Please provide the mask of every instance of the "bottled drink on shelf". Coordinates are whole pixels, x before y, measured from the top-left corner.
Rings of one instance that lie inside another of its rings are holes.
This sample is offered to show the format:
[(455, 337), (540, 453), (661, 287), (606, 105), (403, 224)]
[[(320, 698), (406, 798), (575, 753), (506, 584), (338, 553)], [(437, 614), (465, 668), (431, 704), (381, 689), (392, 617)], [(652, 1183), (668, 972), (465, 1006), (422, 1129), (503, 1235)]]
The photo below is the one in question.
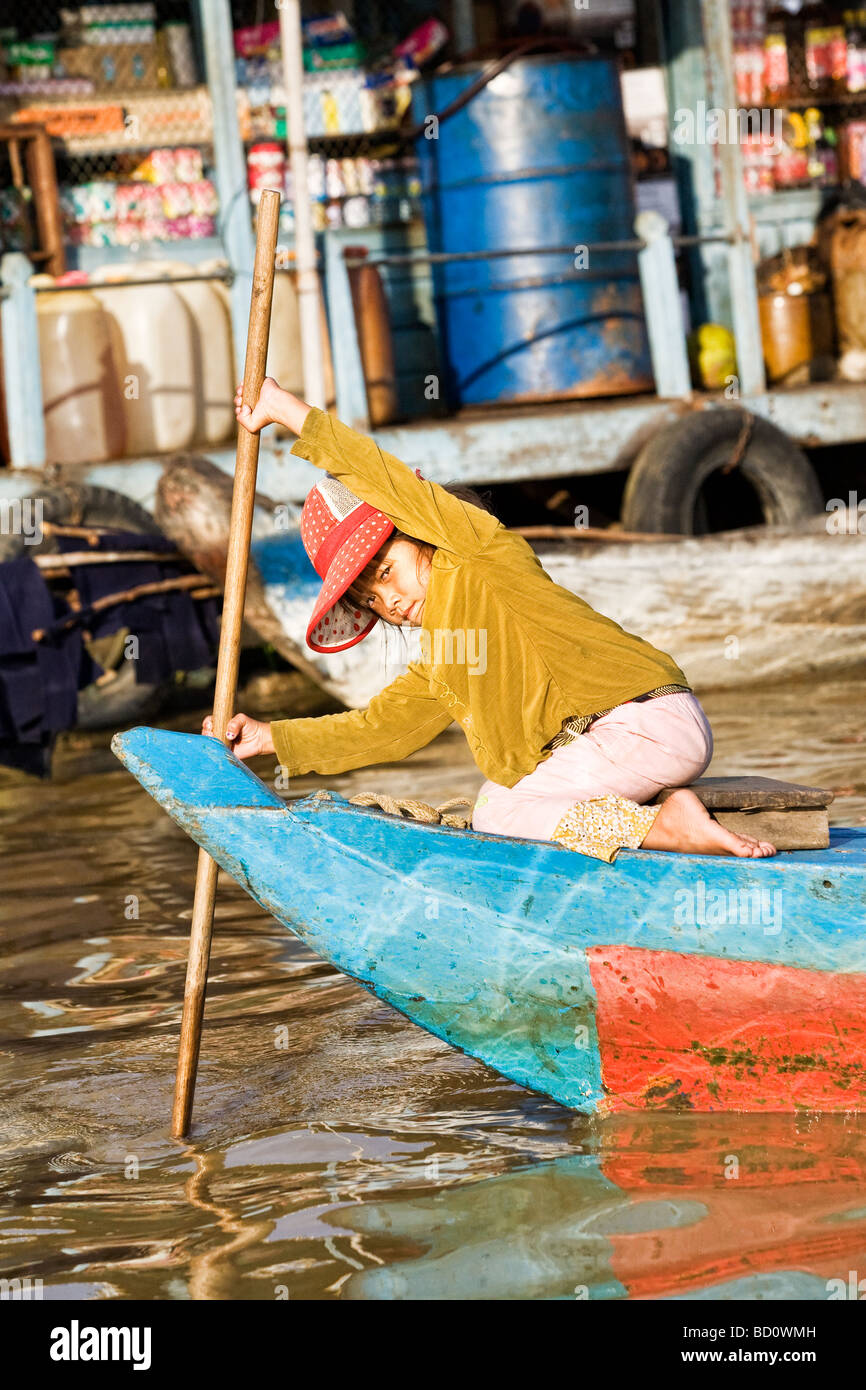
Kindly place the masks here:
[(855, 95), (866, 90), (866, 9), (845, 11), (846, 41), (846, 83), (848, 92)]
[(784, 27), (775, 27), (767, 31), (764, 44), (763, 92), (765, 102), (773, 105), (781, 103), (787, 98), (790, 80), (787, 39)]
[(846, 91), (847, 58), (846, 28), (841, 16), (841, 10), (837, 6), (818, 2), (804, 5), (802, 13), (804, 28), (804, 41), (806, 76), (809, 90), (819, 96), (837, 96)]
[(760, 106), (763, 99), (764, 77), (764, 45), (766, 20), (764, 0), (734, 0), (731, 10), (733, 53), (736, 99), (739, 106), (748, 108)]
[(835, 132), (826, 125), (822, 112), (816, 108), (808, 108), (803, 114), (808, 133), (808, 167), (809, 181), (813, 186), (826, 187), (835, 185), (839, 179), (839, 163)]
[(789, 111), (784, 113), (781, 145), (774, 158), (774, 179), (776, 188), (783, 189), (799, 188), (808, 186), (810, 181), (809, 166), (809, 130), (803, 117), (798, 111)]

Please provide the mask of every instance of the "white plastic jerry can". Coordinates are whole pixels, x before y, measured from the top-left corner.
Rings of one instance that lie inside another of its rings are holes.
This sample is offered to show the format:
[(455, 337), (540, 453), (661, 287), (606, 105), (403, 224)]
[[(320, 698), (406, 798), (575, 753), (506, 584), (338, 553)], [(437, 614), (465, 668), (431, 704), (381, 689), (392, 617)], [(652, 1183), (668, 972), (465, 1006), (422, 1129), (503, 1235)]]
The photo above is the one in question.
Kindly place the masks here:
[[(165, 266), (157, 262), (110, 267), (102, 283), (94, 284), (93, 292), (110, 318), (114, 358), (121, 385), (126, 423), (126, 454), (136, 456), (173, 451), (191, 446), (195, 438), (197, 417), (197, 393), (194, 319), (177, 285), (147, 283), (154, 275), (165, 275)], [(110, 283), (119, 279), (141, 283), (118, 285)]]

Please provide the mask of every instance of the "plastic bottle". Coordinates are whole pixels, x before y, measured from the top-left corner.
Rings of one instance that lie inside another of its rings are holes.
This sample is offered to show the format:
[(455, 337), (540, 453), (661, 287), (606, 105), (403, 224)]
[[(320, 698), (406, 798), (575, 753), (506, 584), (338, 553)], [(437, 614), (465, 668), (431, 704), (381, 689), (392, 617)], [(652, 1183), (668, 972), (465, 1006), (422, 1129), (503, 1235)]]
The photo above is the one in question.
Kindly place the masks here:
[(846, 81), (847, 89), (850, 94), (857, 94), (866, 90), (866, 11), (859, 9), (846, 12)]

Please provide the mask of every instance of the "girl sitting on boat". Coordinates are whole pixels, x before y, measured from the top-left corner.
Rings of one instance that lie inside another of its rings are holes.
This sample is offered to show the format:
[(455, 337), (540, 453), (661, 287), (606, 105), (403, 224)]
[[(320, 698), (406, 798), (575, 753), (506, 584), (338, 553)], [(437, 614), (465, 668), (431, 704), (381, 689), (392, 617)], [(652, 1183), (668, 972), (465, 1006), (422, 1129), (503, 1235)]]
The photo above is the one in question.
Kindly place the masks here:
[[(267, 378), (252, 411), (236, 394), (236, 418), (251, 433), (277, 421), (299, 436), (291, 451), (326, 471), (305, 500), (300, 526), (304, 546), (323, 583), (307, 629), (306, 642), (314, 652), (339, 652), (363, 640), (378, 621), (421, 628), (422, 657), (359, 711), (263, 723), (237, 712), (228, 724), (229, 743), (239, 758), (274, 752), (288, 775), (330, 774), (407, 757), (457, 720), (486, 779), (473, 809), (472, 828), (478, 831), (554, 842), (612, 863), (620, 847), (751, 857), (774, 855), (773, 845), (724, 829), (686, 786), (706, 770), (714, 744), (707, 716), (674, 660), (551, 580), (526, 540), (510, 531), (487, 510), (427, 479), (321, 409), (311, 407)], [(651, 804), (664, 788), (676, 788), (661, 805)]]

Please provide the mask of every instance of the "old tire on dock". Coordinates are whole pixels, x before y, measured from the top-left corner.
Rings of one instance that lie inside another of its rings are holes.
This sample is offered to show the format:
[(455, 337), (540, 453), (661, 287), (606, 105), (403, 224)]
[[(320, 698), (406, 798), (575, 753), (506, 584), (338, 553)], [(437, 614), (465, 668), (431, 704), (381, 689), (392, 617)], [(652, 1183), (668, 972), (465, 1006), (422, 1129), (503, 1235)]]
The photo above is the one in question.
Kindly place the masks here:
[[(33, 502), (42, 502), (42, 521), (61, 525), (102, 527), (145, 535), (162, 535), (159, 526), (145, 509), (126, 496), (105, 487), (80, 484), (69, 484), (34, 491)], [(165, 703), (170, 688), (168, 684), (136, 683), (134, 666), (127, 662), (120, 667), (115, 679), (100, 684), (95, 682), (79, 691), (77, 728), (88, 730), (107, 728), (154, 717)], [(35, 544), (27, 544), (21, 535), (0, 535), (0, 563), (22, 556), (37, 554), (58, 553), (57, 539), (49, 532)]]
[[(101, 486), (68, 484), (42, 490), (35, 488), (32, 500), (34, 504), (41, 503), (42, 522), (64, 525), (104, 527), (141, 534), (162, 535), (160, 529), (150, 514), (141, 506), (122, 494)], [(59, 548), (56, 540), (49, 532), (35, 544), (28, 544), (22, 535), (0, 533), (0, 563), (25, 555), (57, 553)]]
[[(752, 418), (745, 442), (742, 434), (750, 419), (740, 410), (714, 408), (701, 411), (662, 428), (641, 450), (629, 473), (623, 500), (622, 523), (625, 530), (673, 534), (696, 535), (754, 524), (795, 524), (823, 510), (825, 498), (808, 457), (783, 431), (760, 417)], [(726, 476), (723, 470), (740, 452), (742, 456)]]

